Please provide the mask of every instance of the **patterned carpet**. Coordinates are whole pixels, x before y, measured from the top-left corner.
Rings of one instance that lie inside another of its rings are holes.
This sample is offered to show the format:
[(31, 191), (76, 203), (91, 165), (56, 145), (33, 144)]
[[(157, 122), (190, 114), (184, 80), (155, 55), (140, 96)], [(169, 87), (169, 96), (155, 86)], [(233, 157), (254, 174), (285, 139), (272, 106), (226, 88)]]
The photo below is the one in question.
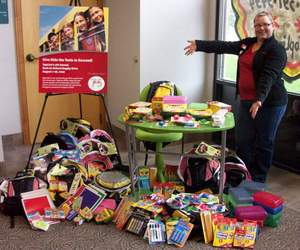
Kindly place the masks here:
[[(176, 249), (176, 247), (165, 244), (157, 246), (151, 246), (144, 240), (127, 232), (119, 231), (112, 225), (97, 225), (93, 223), (86, 223), (80, 226), (75, 226), (69, 222), (65, 222), (60, 224), (52, 225), (47, 232), (35, 231), (30, 228), (26, 220), (21, 217), (16, 217), (14, 230), (9, 228), (9, 218), (0, 213), (0, 249), (22, 249), (26, 250), (49, 249), (102, 249), (126, 249), (130, 250), (165, 249)], [(263, 249), (284, 250), (291, 249), (293, 250), (300, 249), (300, 241), (299, 237), (300, 227), (300, 215), (292, 209), (285, 208), (280, 226), (276, 228), (263, 228), (262, 232), (255, 246), (255, 249)], [(197, 241), (197, 238), (189, 240), (183, 249), (217, 249)]]

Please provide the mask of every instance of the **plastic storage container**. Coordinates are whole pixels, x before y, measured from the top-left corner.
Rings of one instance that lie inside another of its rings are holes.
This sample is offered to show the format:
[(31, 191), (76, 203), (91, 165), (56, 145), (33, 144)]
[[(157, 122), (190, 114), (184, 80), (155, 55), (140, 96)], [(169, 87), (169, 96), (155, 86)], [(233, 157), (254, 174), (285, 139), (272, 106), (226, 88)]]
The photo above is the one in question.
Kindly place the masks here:
[(254, 201), (253, 204), (254, 205), (262, 206), (266, 211), (269, 214), (275, 215), (276, 214), (282, 212), (283, 208), (283, 205), (281, 205), (275, 208), (271, 208), (264, 205), (258, 202)]
[(279, 225), (282, 215), (281, 211), (280, 213), (275, 214), (277, 215), (268, 214), (267, 218), (265, 219), (264, 224), (266, 226), (273, 227), (277, 227)]
[(235, 208), (234, 214), (235, 212), (235, 217), (240, 221), (245, 220), (264, 221), (267, 217), (268, 214), (267, 213), (264, 209), (263, 207), (254, 205), (252, 206), (242, 206)]
[(283, 204), (283, 199), (280, 197), (276, 195), (272, 194), (268, 192), (262, 191), (257, 191), (259, 192), (255, 192), (253, 195), (254, 202), (260, 203), (262, 205), (271, 208), (275, 209)]
[(228, 201), (229, 207), (230, 209), (234, 208), (233, 209), (240, 206), (252, 206), (253, 204), (251, 202), (247, 203), (238, 203), (233, 199), (231, 195), (228, 195), (227, 199)]
[(243, 204), (247, 203), (248, 204), (252, 204), (253, 200), (252, 196), (246, 191), (246, 189), (238, 187), (234, 188), (230, 188), (229, 190), (229, 194), (236, 204)]
[(243, 180), (239, 186), (238, 187), (246, 189), (248, 192), (252, 194), (253, 193), (260, 191), (265, 191), (266, 189), (266, 184), (264, 183), (257, 182), (250, 180)]

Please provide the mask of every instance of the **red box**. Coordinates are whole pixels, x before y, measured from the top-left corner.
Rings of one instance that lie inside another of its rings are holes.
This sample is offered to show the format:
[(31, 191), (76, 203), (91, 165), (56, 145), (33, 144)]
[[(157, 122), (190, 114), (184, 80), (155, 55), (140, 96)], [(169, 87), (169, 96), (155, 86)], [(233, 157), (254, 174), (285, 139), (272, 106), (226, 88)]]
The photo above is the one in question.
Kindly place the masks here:
[(264, 191), (257, 191), (259, 192), (255, 192), (253, 195), (254, 202), (257, 202), (262, 205), (273, 209), (278, 207), (282, 205), (283, 203), (283, 199), (280, 197), (271, 193)]

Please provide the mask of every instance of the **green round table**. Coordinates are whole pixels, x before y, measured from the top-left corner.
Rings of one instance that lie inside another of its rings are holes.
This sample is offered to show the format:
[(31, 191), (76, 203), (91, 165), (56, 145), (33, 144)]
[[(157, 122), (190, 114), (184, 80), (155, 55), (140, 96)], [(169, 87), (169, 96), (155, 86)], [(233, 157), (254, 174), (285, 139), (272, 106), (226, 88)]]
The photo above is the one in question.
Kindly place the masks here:
[[(219, 190), (220, 200), (223, 201), (223, 192), (224, 186), (223, 182), (224, 176), (225, 156), (226, 142), (226, 135), (227, 130), (234, 128), (235, 124), (234, 117), (233, 113), (230, 112), (225, 115), (225, 121), (223, 127), (212, 127), (211, 123), (207, 124), (201, 124), (200, 127), (195, 128), (187, 127), (180, 125), (170, 123), (166, 126), (161, 126), (156, 122), (144, 121), (138, 122), (128, 121), (124, 121), (124, 115), (122, 114), (117, 118), (120, 123), (125, 125), (128, 150), (129, 171), (131, 179), (132, 191), (135, 193), (136, 189), (135, 185), (137, 178), (136, 172), (138, 168), (136, 159), (136, 155), (137, 151), (136, 146), (135, 129), (138, 128), (154, 133), (180, 132), (185, 134), (190, 133), (201, 134), (206, 133), (210, 133), (221, 132), (221, 155), (220, 160), (221, 166), (220, 179)], [(165, 152), (160, 152), (163, 154)]]

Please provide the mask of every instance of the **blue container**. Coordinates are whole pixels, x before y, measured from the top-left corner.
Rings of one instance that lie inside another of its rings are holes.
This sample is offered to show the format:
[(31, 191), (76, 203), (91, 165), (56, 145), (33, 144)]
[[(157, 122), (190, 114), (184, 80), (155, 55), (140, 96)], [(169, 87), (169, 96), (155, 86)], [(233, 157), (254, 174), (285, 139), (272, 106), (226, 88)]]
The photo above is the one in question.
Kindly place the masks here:
[(250, 180), (243, 180), (239, 186), (237, 187), (244, 188), (250, 193), (253, 193), (259, 191), (265, 191), (266, 189), (266, 184), (264, 183), (257, 182)]
[(271, 208), (260, 203), (256, 201), (254, 201), (253, 204), (256, 205), (262, 206), (267, 212), (269, 214), (275, 215), (279, 213), (283, 210), (283, 205), (281, 205), (275, 208)]

